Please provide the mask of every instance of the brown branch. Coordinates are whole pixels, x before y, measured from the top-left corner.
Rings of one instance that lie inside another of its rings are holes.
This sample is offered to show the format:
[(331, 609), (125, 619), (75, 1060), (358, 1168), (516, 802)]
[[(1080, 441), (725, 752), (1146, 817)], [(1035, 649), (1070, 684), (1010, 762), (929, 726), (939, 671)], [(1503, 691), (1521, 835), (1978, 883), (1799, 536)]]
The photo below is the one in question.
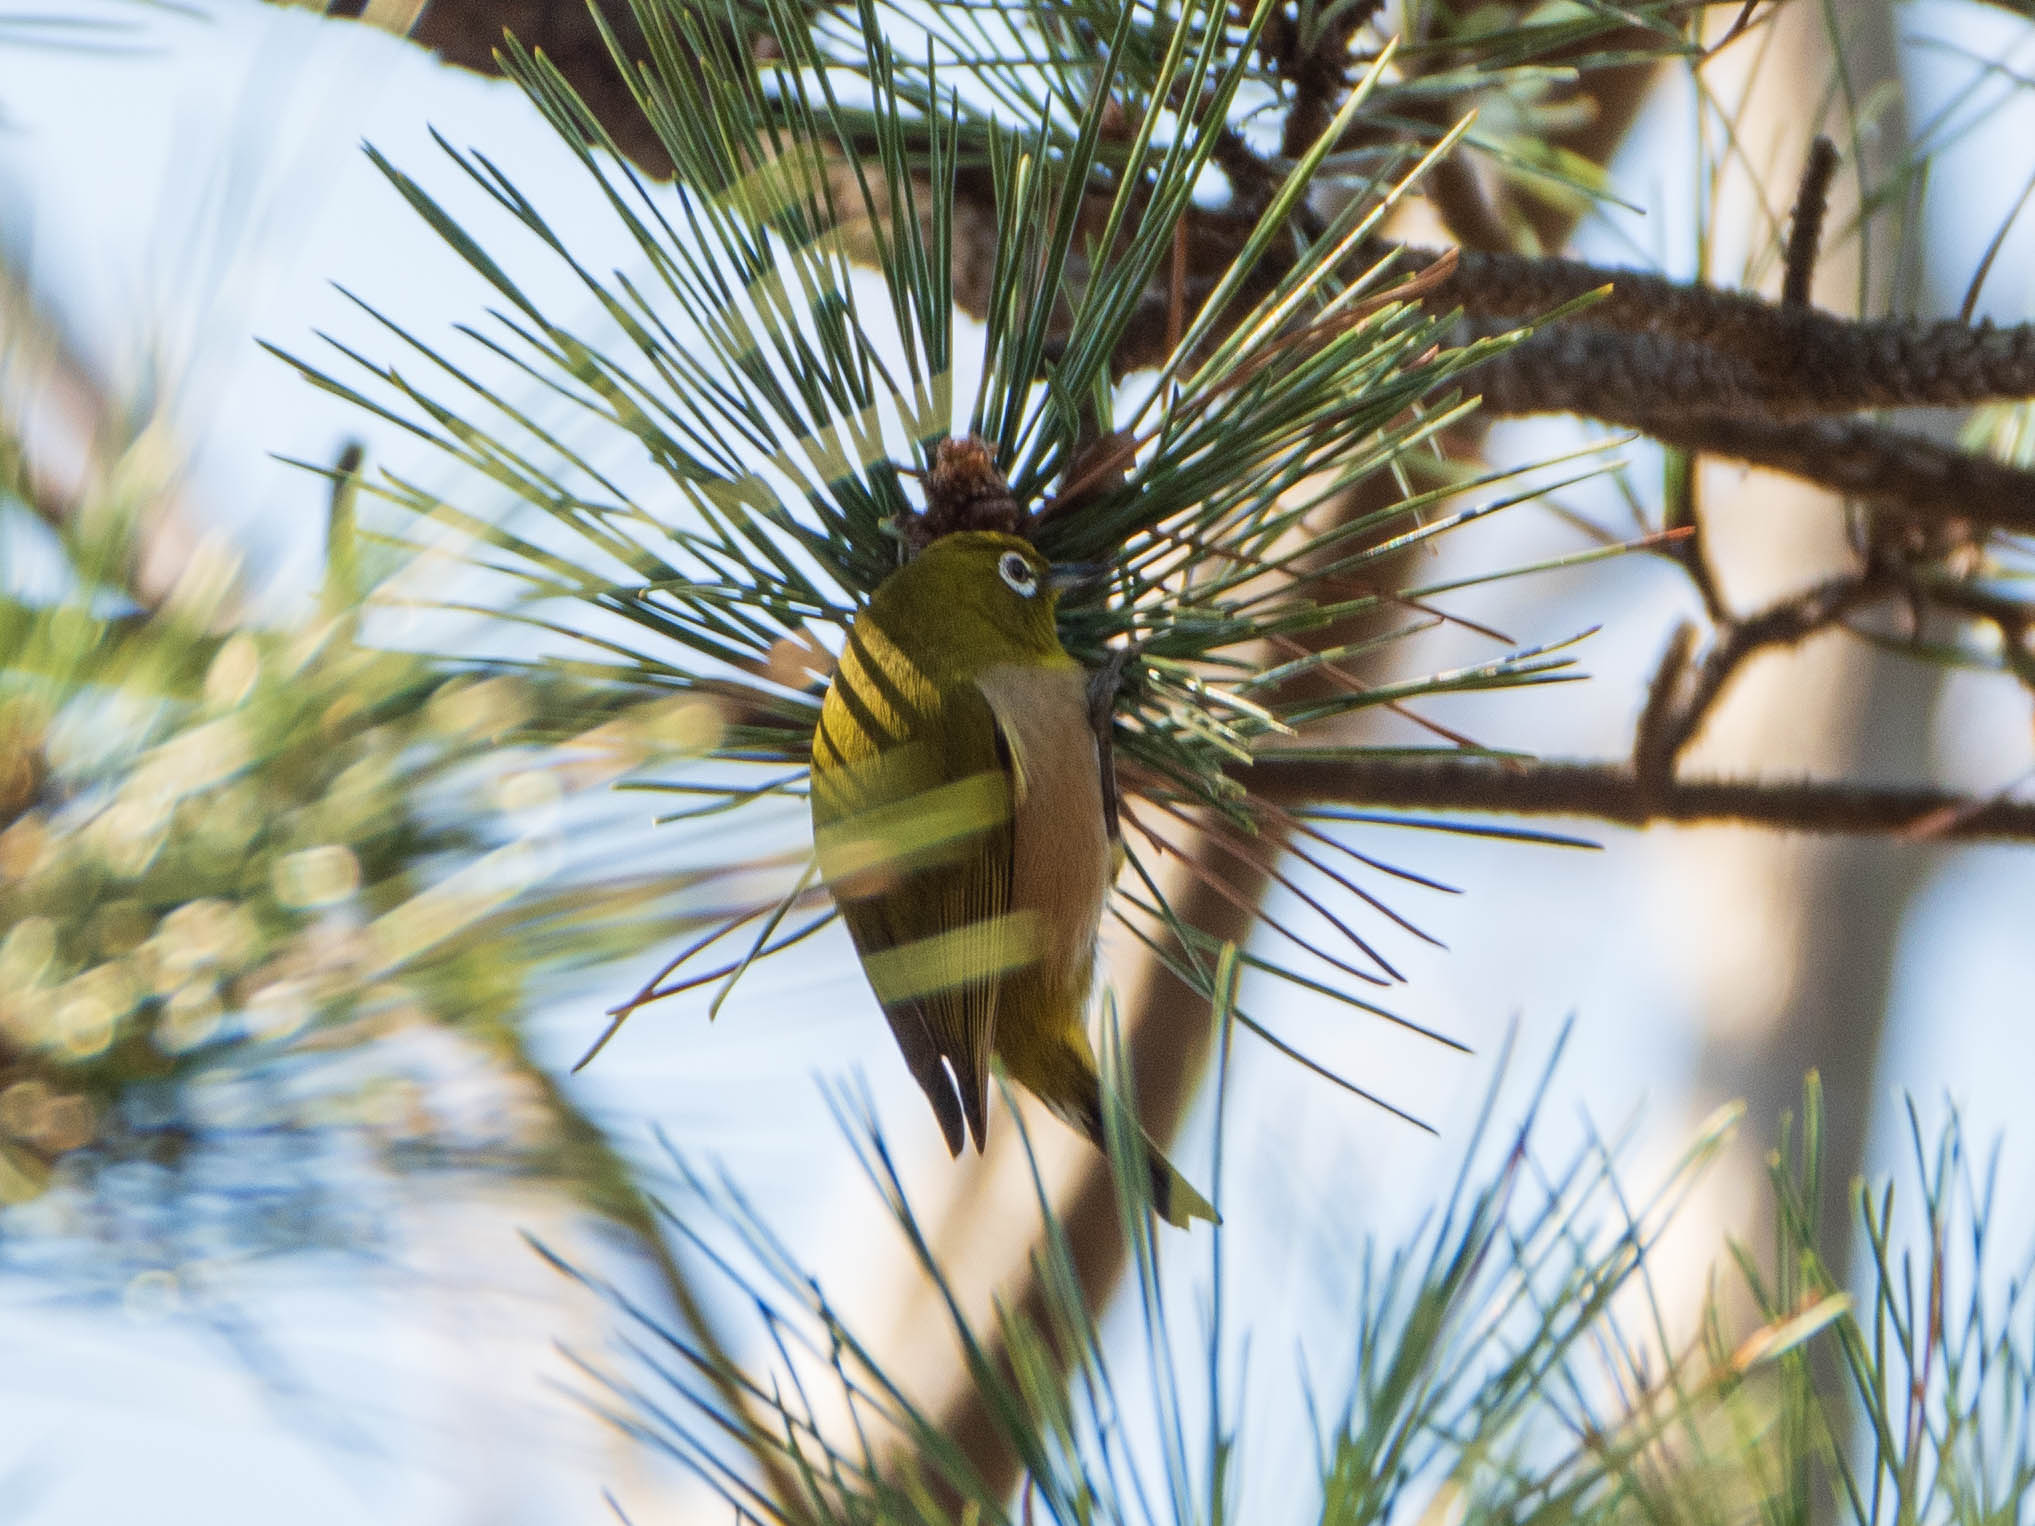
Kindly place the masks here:
[(2035, 472), (1866, 420), (1847, 418), (1789, 418), (1786, 397), (1771, 390), (1729, 356), (1652, 335), (1617, 334), (1582, 323), (1552, 326), (1465, 374), (1464, 387), (1482, 396), (1485, 411), (1502, 416), (1571, 413), (1634, 429), (1674, 448), (1727, 457), (1803, 479), (1881, 508), (2022, 533), (2035, 533)]
[[(2035, 325), (1997, 326), (1949, 320), (1860, 320), (1643, 272), (1570, 260), (1464, 250), (1453, 278), (1435, 290), (1426, 303), (1433, 311), (1457, 308), (1472, 319), (1527, 318), (1609, 288), (1581, 317), (1535, 339), (1566, 335), (1571, 357), (1548, 356), (1558, 380), (1584, 356), (1593, 357), (1606, 385), (1628, 385), (1637, 376), (1651, 389), (1671, 388), (1683, 406), (1787, 408), (1796, 413), (1840, 412), (1891, 406), (1955, 406), (2035, 395)], [(1430, 262), (1437, 251), (1404, 245), (1400, 257), (1414, 267)], [(1657, 341), (1618, 359), (1640, 335)], [(1704, 375), (1682, 381), (1676, 373), (1693, 364)], [(1365, 249), (1368, 260), (1386, 253), (1385, 245)]]
[(1739, 823), (1804, 834), (1894, 836), (1927, 819), (1956, 816), (1940, 839), (2035, 841), (2035, 802), (1979, 799), (1931, 787), (1876, 787), (1836, 781), (1679, 780), (1651, 789), (1627, 766), (1607, 761), (1490, 759), (1449, 755), (1409, 758), (1403, 755), (1325, 759), (1272, 753), (1232, 775), (1257, 797), (1284, 804), (1338, 804), (1424, 811), (1462, 811), (1502, 815), (1584, 817), (1621, 825)]
[(1721, 622), (1710, 648), (1699, 663), (1690, 663), (1688, 627), (1676, 632), (1653, 683), (1635, 736), (1634, 775), (1648, 788), (1667, 788), (1677, 762), (1740, 669), (1758, 652), (1794, 644), (1838, 624), (1851, 612), (1891, 591), (1885, 579), (1864, 574), (1832, 578), (1772, 605), (1753, 615)]
[(1635, 731), (1633, 765), (1636, 776), (1649, 787), (1660, 787), (1672, 777), (1678, 749), (1672, 740), (1677, 727), (1675, 720), (1697, 635), (1694, 624), (1684, 621), (1675, 626), (1653, 676)]
[(1487, 187), (1466, 149), (1459, 145), (1456, 150), (1432, 166), (1422, 186), (1424, 196), (1441, 221), (1444, 229), (1465, 250), (1510, 251), (1515, 244), (1515, 228)]
[[(1616, 333), (1585, 322), (1553, 325), (1465, 374), (1464, 387), (1481, 395), (1485, 410), (1506, 417), (1568, 412), (1635, 429), (1677, 449), (1719, 455), (1789, 474), (1878, 506), (1934, 518), (1958, 520), (2024, 534), (2035, 532), (2035, 472), (1863, 419), (1799, 417), (1803, 396), (1732, 356), (1657, 335)], [(2013, 344), (2028, 351), (2027, 393), (2035, 396), (2035, 327), (2013, 331)], [(1876, 406), (1855, 399), (1842, 406)]]
[[(1578, 320), (1537, 335), (1478, 373), (1478, 383), (1499, 412), (1573, 412), (1650, 429), (1632, 410), (1645, 398), (1653, 414), (1706, 412), (1799, 416), (1903, 405), (1951, 406), (2035, 395), (2035, 327), (1849, 320), (1802, 307), (1577, 261), (1466, 249), (1452, 278), (1433, 289), (1427, 306), (1489, 319), (1530, 317), (1609, 285), (1611, 294)], [(411, 39), (459, 66), (497, 74), (494, 52), (506, 30), (543, 53), (581, 93), (624, 152), (655, 175), (670, 169), (582, 5), (560, 0), (436, 0), (419, 21)], [(1253, 221), (1234, 209), (1194, 209), (1184, 223), (1187, 279), (1161, 280), (1125, 338), (1118, 369), (1149, 365), (1163, 354), (1177, 302), (1198, 303), (1230, 263)], [(1254, 174), (1249, 150), (1232, 137), (1224, 165), (1248, 202), (1270, 173)], [(1330, 27), (1295, 69), (1341, 68), (1349, 37)], [(1263, 261), (1245, 298), (1279, 279), (1282, 258)], [(988, 201), (989, 187), (964, 176), (956, 195), (969, 204)], [(1441, 252), (1408, 247), (1401, 252), (1412, 268), (1432, 266)], [(641, 53), (641, 36), (620, 17), (617, 33), (626, 52)], [(1794, 471), (1775, 455), (1742, 457)], [(1385, 251), (1377, 245), (1358, 256), (1366, 264)], [(956, 264), (972, 264), (957, 241)], [(994, 228), (994, 217), (961, 220)], [(1797, 215), (1798, 231), (1816, 221)]]
[(1317, 141), (1330, 124), (1346, 90), (1351, 38), (1382, 8), (1382, 0), (1359, 0), (1339, 7), (1278, 9), (1268, 18), (1259, 38), (1258, 53), (1292, 93), (1282, 133), (1282, 154), (1289, 159), (1298, 157)]
[(1827, 136), (1818, 135), (1813, 141), (1797, 194), (1787, 248), (1781, 301), (1784, 308), (1803, 308), (1807, 306), (1826, 213), (1829, 187), (1838, 164), (1837, 148)]
[[(1613, 398), (1646, 397), (1661, 409), (1809, 414), (1906, 405), (1950, 406), (2035, 395), (2035, 325), (2007, 328), (1893, 320), (1862, 322), (1630, 270), (1486, 250), (1465, 250), (1454, 277), (1431, 294), (1431, 309), (1458, 307), (1474, 319), (1533, 316), (1608, 285), (1612, 292), (1580, 321), (1534, 338), (1502, 362), (1520, 378), (1520, 397), (1542, 391), (1558, 399), (1539, 411), (1573, 411), (1623, 422), (1609, 406)], [(452, 64), (496, 75), (494, 52), (506, 31), (544, 54), (578, 90), (621, 149), (653, 175), (669, 175), (670, 167), (584, 7), (574, 0), (436, 0), (418, 21), (411, 39)], [(1228, 209), (1195, 209), (1186, 220), (1188, 281), (1161, 284), (1126, 342), (1119, 367), (1134, 370), (1161, 355), (1175, 300), (1197, 301), (1227, 266), (1252, 220)], [(1349, 35), (1329, 27), (1294, 69), (1310, 74), (1342, 68)], [(1252, 183), (1249, 152), (1233, 137), (1224, 159), (1233, 182)], [(645, 51), (641, 37), (618, 7), (610, 7), (622, 47), (634, 57)], [(965, 179), (957, 192), (964, 201), (987, 201), (989, 187)], [(1440, 252), (1408, 247), (1403, 255), (1413, 267), (1431, 266)], [(1270, 259), (1251, 289), (1277, 281), (1281, 260)], [(1600, 71), (1636, 88), (1647, 72)], [(1384, 252), (1381, 245), (1360, 254), (1366, 264)], [(1365, 11), (1359, 4), (1343, 17), (1345, 25)], [(1489, 385), (1505, 386), (1494, 370)]]
[[(1955, 322), (1849, 321), (1811, 309), (1760, 304), (1760, 322), (1722, 326), (1712, 338), (1661, 327), (1621, 327), (1603, 313), (1607, 300), (1566, 321), (1542, 328), (1478, 374), (1525, 400), (1538, 388), (1561, 400), (1537, 411), (1571, 411), (1606, 417), (1620, 399), (1642, 399), (1655, 411), (1756, 412), (1772, 417), (1803, 418), (1889, 407), (1954, 407), (2035, 396), (2035, 324), (2004, 328)], [(1506, 332), (1510, 324), (1488, 321), (1463, 324), (1458, 340)], [(1462, 279), (1461, 268), (1427, 303), (1435, 308)]]
[[(445, 63), (494, 78), (503, 74), (497, 55), (507, 34), (532, 51), (541, 51), (583, 99), (619, 149), (648, 174), (663, 179), (673, 172), (670, 160), (613, 59), (586, 0), (431, 0), (408, 32), (408, 40), (437, 54)], [(629, 58), (643, 58), (649, 50), (628, 5), (608, 3), (599, 8)], [(332, 0), (325, 13), (336, 19), (359, 19), (367, 9), (365, 0)]]
[(1941, 521), (1989, 527), (2019, 534), (2035, 533), (2035, 472), (1863, 420), (1831, 419), (1792, 422), (1752, 416), (1663, 416), (1635, 410), (1632, 417), (1608, 421), (1628, 424), (1674, 447), (1724, 456), (1793, 475), (1872, 505)]

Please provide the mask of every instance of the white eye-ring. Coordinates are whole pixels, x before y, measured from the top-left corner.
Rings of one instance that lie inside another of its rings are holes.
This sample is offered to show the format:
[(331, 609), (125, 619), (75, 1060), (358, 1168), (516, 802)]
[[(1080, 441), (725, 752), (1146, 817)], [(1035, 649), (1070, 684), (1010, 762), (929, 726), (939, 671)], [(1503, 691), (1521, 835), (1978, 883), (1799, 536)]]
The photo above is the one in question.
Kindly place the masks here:
[(998, 563), (998, 572), (1005, 583), (1021, 597), (1029, 598), (1037, 594), (1039, 583), (1035, 569), (1020, 552), (1011, 551), (1003, 554)]

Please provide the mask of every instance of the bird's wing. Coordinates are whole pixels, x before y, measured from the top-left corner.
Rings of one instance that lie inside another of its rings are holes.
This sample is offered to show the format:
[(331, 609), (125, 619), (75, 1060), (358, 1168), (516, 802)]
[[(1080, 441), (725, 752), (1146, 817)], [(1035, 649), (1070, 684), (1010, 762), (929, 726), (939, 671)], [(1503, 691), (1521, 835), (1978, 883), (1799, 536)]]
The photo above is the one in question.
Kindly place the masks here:
[(1064, 665), (1013, 664), (988, 667), (976, 680), (995, 715), (1012, 766), (1013, 836), (1011, 907), (1018, 912), (1036, 911), (1041, 925), (1039, 987), (1063, 1010), (1050, 1015), (1060, 1021), (1079, 1022), (1091, 978), (1097, 929), (1113, 875), (1109, 821), (1113, 776), (1107, 791), (1082, 670), (1071, 662)]
[(1001, 977), (1033, 958), (1036, 917), (1011, 912), (1011, 780), (995, 720), (981, 694), (965, 684), (914, 711), (904, 727), (885, 727), (845, 663), (829, 693), (815, 738), (812, 801), (821, 871), (834, 893), (904, 1058), (932, 1105), (951, 1151), (959, 1154), (965, 1128), (980, 1149), (985, 1142), (987, 1071)]

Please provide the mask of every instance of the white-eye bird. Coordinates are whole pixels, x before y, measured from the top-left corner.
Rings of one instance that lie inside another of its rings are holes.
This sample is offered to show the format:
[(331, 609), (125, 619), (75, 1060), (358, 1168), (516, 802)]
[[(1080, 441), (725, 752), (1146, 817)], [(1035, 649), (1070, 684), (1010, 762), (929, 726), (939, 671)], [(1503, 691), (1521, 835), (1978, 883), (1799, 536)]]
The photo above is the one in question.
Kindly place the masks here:
[[(854, 620), (821, 713), (812, 748), (811, 801), (817, 856), (907, 1065), (930, 1101), (951, 1152), (958, 1155), (967, 1136), (983, 1148), (989, 1057), (1099, 1146), (1105, 1138), (1098, 1071), (1083, 1019), (1095, 969), (1099, 922), (1117, 864), (1106, 757), (1089, 718), (1086, 674), (1058, 640), (1051, 567), (1028, 541), (1010, 534), (974, 531), (942, 535), (884, 581)], [(1154, 1207), (1174, 1225), (1217, 1215), (1147, 1139)]]

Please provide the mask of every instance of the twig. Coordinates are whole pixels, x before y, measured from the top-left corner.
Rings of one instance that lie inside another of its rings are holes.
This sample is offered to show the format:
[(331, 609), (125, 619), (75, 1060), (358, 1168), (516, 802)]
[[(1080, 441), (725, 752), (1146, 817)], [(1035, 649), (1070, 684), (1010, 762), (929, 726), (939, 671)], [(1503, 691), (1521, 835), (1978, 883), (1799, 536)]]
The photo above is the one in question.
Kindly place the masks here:
[(1648, 788), (1662, 787), (1672, 779), (1677, 750), (1670, 740), (1677, 728), (1674, 718), (1697, 636), (1694, 625), (1686, 621), (1679, 623), (1671, 633), (1653, 678), (1635, 730), (1633, 764), (1636, 777)]
[(1940, 833), (1943, 840), (2035, 840), (2035, 803), (2009, 800), (1986, 801), (1930, 787), (1882, 787), (1821, 780), (1678, 780), (1650, 789), (1625, 765), (1607, 761), (1547, 759), (1521, 762), (1451, 755), (1411, 758), (1401, 755), (1328, 759), (1270, 754), (1232, 775), (1254, 795), (1281, 804), (1342, 804), (1428, 812), (1463, 811), (1504, 815), (1567, 815), (1626, 825), (1736, 822), (1795, 832), (1842, 835), (1895, 835), (1934, 813), (1957, 814), (1955, 824)]
[(1259, 51), (1293, 92), (1282, 135), (1282, 152), (1288, 159), (1297, 158), (1326, 131), (1345, 92), (1351, 38), (1381, 8), (1382, 0), (1358, 0), (1350, 4), (1318, 8), (1302, 7), (1274, 12), (1260, 37)]
[(2024, 184), (2011, 209), (1999, 224), (1974, 268), (1958, 313), (1959, 320), (1968, 323), (1972, 320), (1983, 287), (2021, 212), (2035, 193), (2035, 174), (2031, 174)]
[(1634, 773), (1644, 786), (1663, 789), (1671, 779), (1676, 763), (1745, 661), (1763, 650), (1794, 644), (1841, 621), (1859, 606), (1885, 596), (1889, 589), (1885, 579), (1870, 575), (1852, 575), (1830, 579), (1748, 617), (1723, 621), (1701, 663), (1690, 664), (1691, 633), (1686, 625), (1677, 631), (1653, 683), (1635, 735)]
[(1827, 136), (1819, 135), (1813, 141), (1797, 194), (1787, 248), (1781, 302), (1785, 308), (1805, 308), (1808, 302), (1826, 212), (1828, 190), (1838, 164), (1837, 148)]
[(1665, 465), (1667, 469), (1663, 495), (1662, 526), (1665, 531), (1686, 531), (1679, 539), (1665, 540), (1663, 551), (1679, 563), (1702, 599), (1706, 615), (1716, 624), (1722, 624), (1731, 617), (1713, 566), (1706, 521), (1700, 507), (1701, 479), (1696, 456), (1686, 451), (1671, 451)]
[(1460, 148), (1431, 167), (1422, 190), (1448, 233), (1466, 250), (1507, 251), (1513, 247), (1515, 233), (1488, 193), (1475, 168)]
[(1706, 58), (1713, 57), (1738, 38), (1746, 33), (1760, 0), (1745, 0), (1743, 7), (1722, 38), (1707, 50)]

